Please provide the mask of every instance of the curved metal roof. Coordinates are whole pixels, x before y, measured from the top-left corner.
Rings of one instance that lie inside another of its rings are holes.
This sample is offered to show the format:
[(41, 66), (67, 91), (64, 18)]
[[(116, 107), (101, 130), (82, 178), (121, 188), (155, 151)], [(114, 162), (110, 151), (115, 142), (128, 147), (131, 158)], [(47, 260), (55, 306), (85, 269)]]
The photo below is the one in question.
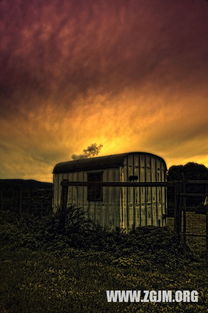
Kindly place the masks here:
[(150, 153), (142, 152), (130, 152), (128, 153), (116, 154), (112, 155), (102, 156), (98, 157), (88, 158), (63, 162), (56, 164), (53, 170), (53, 174), (76, 172), (90, 170), (96, 170), (110, 168), (117, 168), (123, 165), (125, 157), (132, 154), (144, 155), (148, 155), (159, 159), (164, 163), (166, 169), (166, 164), (164, 160), (160, 157), (156, 155)]

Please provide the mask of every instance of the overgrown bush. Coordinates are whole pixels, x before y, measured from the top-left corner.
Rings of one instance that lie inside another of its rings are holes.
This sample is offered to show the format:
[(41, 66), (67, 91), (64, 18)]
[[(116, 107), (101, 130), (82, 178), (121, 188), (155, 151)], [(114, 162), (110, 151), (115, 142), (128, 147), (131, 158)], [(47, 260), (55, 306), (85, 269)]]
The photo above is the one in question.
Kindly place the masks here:
[(7, 244), (13, 249), (19, 247), (23, 247), (33, 249), (44, 249), (61, 254), (65, 254), (70, 248), (108, 252), (116, 258), (125, 257), (132, 254), (142, 258), (145, 254), (145, 258), (156, 264), (174, 263), (177, 267), (177, 263), (183, 263), (183, 260), (192, 258), (193, 257), (189, 249), (180, 242), (173, 232), (164, 227), (140, 227), (133, 231), (127, 234), (118, 228), (116, 231), (110, 232), (106, 231), (100, 226), (94, 224), (91, 220), (87, 219), (82, 209), (73, 207), (69, 207), (64, 211), (59, 210), (56, 215), (52, 214), (46, 217), (39, 218), (32, 216), (25, 216), (20, 219), (13, 219), (13, 222), (5, 222), (1, 227), (0, 232), (1, 240), (3, 245)]

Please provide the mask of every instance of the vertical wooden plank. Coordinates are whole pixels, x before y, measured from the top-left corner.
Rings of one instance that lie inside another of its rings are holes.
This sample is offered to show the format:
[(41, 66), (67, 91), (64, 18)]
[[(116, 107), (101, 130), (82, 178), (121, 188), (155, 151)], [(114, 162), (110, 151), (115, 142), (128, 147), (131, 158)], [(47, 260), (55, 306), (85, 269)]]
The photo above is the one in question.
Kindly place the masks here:
[[(165, 226), (166, 224), (166, 213), (165, 196), (165, 187), (161, 187), (161, 205), (162, 221), (162, 225)], [(163, 162), (160, 161), (160, 182), (165, 181), (164, 172), (164, 166)]]
[[(88, 214), (90, 219), (94, 222), (94, 208), (91, 201), (88, 201)], [(89, 170), (86, 174), (87, 182), (88, 180), (88, 173), (90, 173), (90, 172)], [(88, 186), (87, 188), (87, 198), (88, 196)]]
[[(112, 186), (110, 187), (109, 188), (109, 196), (110, 208), (109, 206), (110, 214), (110, 221), (111, 219), (110, 226), (111, 230), (113, 230), (115, 227), (114, 214), (115, 208), (114, 191), (114, 187)], [(113, 181), (114, 179), (114, 170), (112, 169), (108, 169), (108, 181)]]
[[(108, 215), (109, 207), (109, 196), (108, 198), (109, 191), (109, 187), (103, 187), (103, 205), (104, 221), (104, 227), (107, 228), (108, 228), (109, 222), (109, 213)], [(107, 172), (106, 168), (103, 173), (103, 181), (106, 182), (108, 181)]]
[[(114, 187), (114, 194), (113, 194), (115, 206), (114, 214), (115, 228), (120, 227), (120, 210), (119, 208), (120, 204), (119, 202), (120, 198), (119, 200), (120, 194), (119, 190), (120, 188), (118, 187)], [(120, 177), (119, 173), (119, 169), (115, 168), (114, 171), (114, 181), (117, 182), (119, 181)]]
[[(121, 187), (119, 188), (120, 192), (120, 207), (119, 205), (120, 209), (120, 228), (125, 228), (124, 221), (124, 187)], [(119, 170), (120, 177), (119, 181), (122, 182), (124, 181), (124, 176), (123, 167), (120, 167)]]
[[(80, 186), (75, 186), (75, 207), (78, 208), (79, 207), (78, 202), (79, 204), (79, 190)], [(77, 181), (79, 180), (79, 172), (75, 172), (74, 175), (74, 180)]]
[[(164, 206), (165, 222), (165, 227), (167, 223), (167, 187), (165, 187), (163, 188), (164, 192)], [(167, 182), (165, 181), (167, 181), (166, 169), (164, 163), (163, 166), (163, 181)]]
[(58, 175), (56, 174), (54, 174), (54, 179), (53, 177), (54, 181), (53, 191), (54, 193), (54, 206), (53, 208), (54, 212), (57, 212), (58, 208)]
[[(128, 187), (128, 212), (129, 228), (130, 229), (132, 230), (133, 226), (133, 187)], [(132, 154), (127, 156), (128, 164), (128, 172), (127, 181), (129, 181), (129, 176), (133, 176), (133, 156)]]
[[(139, 187), (139, 226), (142, 226), (142, 211), (141, 196), (141, 187)], [(138, 159), (139, 173), (139, 182), (141, 182), (141, 161), (140, 154)]]
[[(76, 206), (77, 208), (81, 208), (82, 209), (81, 205), (82, 203), (82, 186), (77, 186), (76, 189)], [(82, 172), (78, 171), (80, 172), (77, 172), (76, 179), (76, 181), (81, 181), (82, 175), (81, 177)]]
[[(75, 191), (75, 187), (73, 186), (71, 186), (71, 205), (74, 206), (74, 197), (75, 199), (74, 195)], [(70, 181), (73, 182), (74, 180), (74, 173), (72, 173), (74, 172), (70, 173)]]
[[(124, 187), (124, 223), (126, 231), (128, 232), (129, 228), (128, 213), (128, 192), (127, 188), (129, 187)], [(127, 181), (128, 179), (128, 166), (127, 157), (125, 157), (124, 162), (124, 181)]]
[[(156, 208), (156, 188), (154, 187), (152, 187), (151, 195), (152, 203), (152, 215), (153, 225), (157, 226)], [(155, 182), (155, 159), (153, 156), (151, 159), (151, 181), (154, 182)]]
[[(162, 215), (161, 198), (161, 187), (157, 187), (157, 205), (158, 217), (158, 221), (159, 225), (157, 226), (162, 226), (163, 221), (162, 220)], [(160, 162), (157, 158), (156, 163), (156, 168), (157, 182), (160, 182), (161, 181), (160, 166)]]
[[(101, 203), (100, 201), (100, 205), (101, 219), (101, 224), (104, 229), (105, 225), (105, 211), (104, 200), (103, 198)], [(103, 194), (103, 186), (102, 188), (102, 196)]]
[(58, 175), (58, 210), (62, 209), (61, 208), (61, 194), (62, 190), (61, 185), (61, 176), (63, 175), (59, 174)]
[[(151, 225), (155, 225), (154, 220), (153, 205), (153, 188), (155, 187), (151, 187), (150, 190), (150, 197), (151, 201), (150, 199), (151, 203), (150, 205), (151, 213)], [(153, 166), (153, 157), (150, 157), (150, 180), (152, 183), (153, 179), (152, 181), (153, 176), (152, 178)]]
[[(147, 194), (146, 192), (147, 197), (146, 201), (147, 215), (147, 225), (152, 225), (151, 207), (151, 189), (153, 188), (148, 186), (146, 189), (147, 189)], [(146, 181), (149, 182), (151, 181), (151, 157), (148, 155), (146, 155)]]
[[(73, 191), (73, 186), (69, 186), (68, 191), (68, 206), (72, 206), (73, 202), (73, 196), (72, 189)], [(68, 173), (68, 178), (69, 182), (72, 182), (72, 173)]]
[[(145, 214), (146, 216), (145, 211), (146, 211), (145, 202), (145, 187), (140, 187), (141, 193), (141, 199), (140, 197), (141, 201), (141, 226), (145, 226), (146, 225), (145, 220)], [(145, 172), (144, 159), (144, 155), (141, 155), (140, 158), (140, 178), (141, 176), (140, 182), (145, 182)]]
[[(87, 199), (87, 192), (88, 188), (89, 187), (85, 186), (83, 188), (83, 203), (84, 209), (86, 213), (86, 215), (89, 219), (90, 218), (89, 215), (89, 205)], [(85, 170), (83, 173), (83, 180), (84, 182), (87, 181), (87, 173)]]
[[(113, 230), (115, 225), (114, 217), (114, 213), (115, 207), (113, 196), (113, 191), (114, 187), (110, 187), (109, 198), (110, 196), (110, 208), (111, 224), (111, 230)], [(113, 169), (109, 169), (108, 171), (109, 173), (109, 177), (108, 175), (109, 181), (111, 181), (113, 180)]]
[[(140, 204), (139, 193), (139, 187), (134, 187), (134, 198), (135, 214), (135, 227), (138, 227), (140, 224), (140, 207), (139, 202)], [(139, 156), (140, 155), (136, 154), (134, 156), (134, 175), (137, 176), (138, 176), (137, 183), (139, 180)]]
[[(160, 226), (160, 222), (158, 208), (158, 187), (155, 187), (155, 191), (156, 195), (155, 193), (156, 199), (156, 212), (157, 226)], [(157, 169), (157, 159), (155, 159), (155, 182), (158, 182)]]
[(64, 213), (66, 211), (67, 205), (68, 191), (68, 187), (69, 186), (65, 185), (62, 184), (61, 200), (61, 209)]
[[(133, 221), (132, 225), (132, 229), (135, 230), (136, 224), (136, 210), (135, 195), (135, 187), (132, 187), (132, 207), (133, 205), (132, 210), (133, 210), (132, 214), (133, 212), (132, 216), (133, 214), (132, 221), (133, 219), (132, 223)], [(135, 156), (133, 153), (132, 158), (133, 156), (132, 171), (132, 175), (135, 176)]]
[[(148, 188), (149, 187), (144, 187), (145, 189), (145, 202), (144, 200), (145, 204), (145, 226), (149, 225), (148, 224), (148, 218), (147, 214), (148, 214), (147, 210), (148, 210), (147, 206), (147, 202), (148, 194), (147, 196)], [(146, 160), (146, 156), (144, 156), (144, 180), (146, 183), (147, 179), (147, 167)]]
[[(164, 211), (163, 204), (163, 187), (159, 187), (159, 199), (160, 213), (161, 219), (160, 217), (161, 221), (161, 226), (164, 226), (164, 219), (163, 216), (164, 218), (163, 214), (164, 212), (163, 209)], [(159, 182), (162, 182), (162, 163), (159, 159), (158, 162), (158, 168), (159, 168), (158, 172), (159, 178)]]
[[(109, 229), (110, 221), (110, 209), (109, 192), (110, 192), (109, 187), (104, 187), (103, 190), (103, 196), (105, 212), (105, 226), (108, 230)], [(108, 171), (106, 168), (104, 171), (103, 177), (103, 181), (104, 181), (108, 182), (109, 180), (108, 175)]]

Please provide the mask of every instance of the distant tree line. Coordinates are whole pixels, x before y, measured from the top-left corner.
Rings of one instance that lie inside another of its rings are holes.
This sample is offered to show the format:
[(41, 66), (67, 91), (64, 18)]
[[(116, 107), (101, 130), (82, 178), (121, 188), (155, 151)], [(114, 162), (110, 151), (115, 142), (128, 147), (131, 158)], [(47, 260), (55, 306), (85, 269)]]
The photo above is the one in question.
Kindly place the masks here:
[[(177, 165), (171, 166), (169, 170), (168, 171), (168, 181), (174, 181), (179, 180), (177, 181), (190, 180), (208, 180), (208, 168), (204, 165), (192, 162), (190, 162), (184, 165)], [(205, 198), (206, 190), (207, 192), (206, 187), (204, 184), (200, 185), (196, 184), (191, 184), (193, 185), (187, 185), (186, 188), (186, 193), (199, 193), (204, 194), (204, 196), (188, 197), (186, 197), (186, 201), (187, 209), (191, 210), (195, 208), (196, 211), (201, 209), (202, 208)], [(168, 215), (173, 215), (174, 201), (174, 191), (172, 187), (168, 187)]]
[(171, 166), (169, 170), (168, 171), (168, 179), (169, 181), (176, 180), (181, 180), (185, 179), (187, 180), (191, 179), (200, 180), (207, 180), (208, 178), (208, 168), (204, 165), (192, 162), (190, 162), (184, 165), (177, 165)]

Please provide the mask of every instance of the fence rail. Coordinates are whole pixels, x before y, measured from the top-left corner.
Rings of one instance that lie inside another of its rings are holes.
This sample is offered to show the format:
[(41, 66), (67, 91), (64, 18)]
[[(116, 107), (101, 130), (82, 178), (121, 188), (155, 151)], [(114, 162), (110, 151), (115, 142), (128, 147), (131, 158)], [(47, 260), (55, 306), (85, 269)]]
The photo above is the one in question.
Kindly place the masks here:
[[(195, 237), (204, 238), (206, 242), (205, 247), (206, 245), (206, 259), (208, 265), (208, 205), (204, 205), (204, 214), (206, 214), (204, 229), (204, 234), (191, 232), (187, 230), (187, 206), (186, 199), (190, 197), (192, 198), (203, 197), (208, 197), (208, 180), (185, 180), (155, 182), (137, 182), (133, 181), (131, 182), (127, 181), (123, 182), (119, 181), (104, 182), (74, 181), (63, 180), (61, 184), (62, 184), (62, 204), (66, 203), (67, 199), (67, 190), (69, 186), (89, 186), (110, 187), (159, 187), (172, 187), (174, 195), (173, 197), (174, 201), (174, 229), (177, 234), (179, 239), (187, 242), (186, 237)], [(196, 192), (187, 191), (187, 185), (204, 185), (204, 192), (200, 191)]]

